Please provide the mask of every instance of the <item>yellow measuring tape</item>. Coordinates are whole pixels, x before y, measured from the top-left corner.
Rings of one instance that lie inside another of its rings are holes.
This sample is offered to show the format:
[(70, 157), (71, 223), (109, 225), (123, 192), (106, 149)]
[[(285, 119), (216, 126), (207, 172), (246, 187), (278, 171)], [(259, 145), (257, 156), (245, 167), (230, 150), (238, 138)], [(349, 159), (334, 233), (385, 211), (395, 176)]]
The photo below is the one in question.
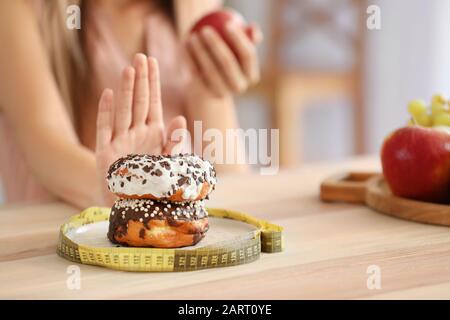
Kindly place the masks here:
[(197, 249), (170, 249), (148, 248), (116, 247), (95, 247), (78, 244), (68, 238), (66, 234), (70, 230), (94, 223), (109, 220), (110, 208), (92, 207), (70, 218), (68, 222), (61, 226), (57, 251), (58, 255), (72, 261), (85, 264), (96, 265), (119, 270), (130, 271), (157, 272), (180, 271), (188, 271), (237, 265), (248, 263), (258, 259), (261, 252), (270, 253), (281, 252), (283, 248), (282, 227), (243, 213), (228, 210), (209, 208), (208, 212), (210, 216), (218, 218), (226, 218), (247, 223), (258, 228), (244, 235), (223, 241), (214, 245), (202, 247)]

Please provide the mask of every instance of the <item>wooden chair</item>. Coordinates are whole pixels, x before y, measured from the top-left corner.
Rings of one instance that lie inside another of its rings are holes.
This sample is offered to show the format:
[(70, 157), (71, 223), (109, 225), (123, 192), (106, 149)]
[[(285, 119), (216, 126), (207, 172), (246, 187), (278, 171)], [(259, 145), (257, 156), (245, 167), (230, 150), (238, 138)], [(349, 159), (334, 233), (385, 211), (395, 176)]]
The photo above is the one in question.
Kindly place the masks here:
[[(313, 5), (314, 1), (300, 0), (272, 0), (270, 29), (271, 33), (268, 38), (268, 51), (267, 62), (263, 67), (263, 80), (257, 90), (268, 98), (271, 109), (272, 128), (280, 128), (280, 165), (287, 166), (297, 164), (301, 159), (302, 146), (299, 137), (298, 123), (302, 116), (303, 111), (313, 99), (326, 98), (345, 95), (351, 101), (354, 115), (353, 127), (354, 147), (355, 153), (364, 153), (364, 134), (363, 125), (364, 111), (362, 89), (362, 76), (363, 44), (365, 1), (361, 0), (349, 0), (345, 3), (357, 11), (357, 34), (351, 34), (334, 23), (333, 15), (343, 1), (331, 1), (327, 7), (318, 8)], [(343, 71), (315, 70), (300, 66), (293, 67), (283, 64), (280, 58), (285, 42), (292, 37), (293, 32), (298, 40), (303, 33), (311, 28), (327, 28), (337, 37), (350, 43), (355, 61), (350, 69)], [(291, 24), (285, 22), (284, 15), (287, 10), (295, 10), (300, 17)]]

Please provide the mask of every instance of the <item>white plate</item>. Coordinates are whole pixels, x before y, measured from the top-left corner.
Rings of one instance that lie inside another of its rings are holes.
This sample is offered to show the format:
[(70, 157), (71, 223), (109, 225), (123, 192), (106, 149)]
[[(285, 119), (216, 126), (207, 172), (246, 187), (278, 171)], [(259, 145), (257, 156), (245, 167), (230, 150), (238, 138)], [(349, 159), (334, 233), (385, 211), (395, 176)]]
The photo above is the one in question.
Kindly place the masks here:
[[(217, 218), (213, 217), (208, 217), (210, 227), (204, 238), (194, 246), (186, 247), (182, 249), (196, 249), (207, 246), (220, 244), (222, 241), (240, 237), (250, 236), (252, 231), (256, 231), (256, 227), (246, 223), (230, 219)], [(109, 221), (102, 221), (93, 223), (70, 230), (65, 234), (69, 239), (80, 245), (93, 246), (91, 247), (106, 248), (115, 247), (120, 246), (110, 242), (106, 235), (108, 230), (109, 225)]]

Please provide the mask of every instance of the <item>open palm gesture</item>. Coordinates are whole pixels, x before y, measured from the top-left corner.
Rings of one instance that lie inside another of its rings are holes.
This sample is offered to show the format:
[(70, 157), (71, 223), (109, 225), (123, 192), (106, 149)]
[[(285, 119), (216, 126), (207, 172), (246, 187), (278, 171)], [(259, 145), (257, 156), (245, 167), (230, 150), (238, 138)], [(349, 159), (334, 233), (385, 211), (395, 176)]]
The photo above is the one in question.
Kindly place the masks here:
[(100, 99), (97, 120), (97, 130), (96, 151), (97, 169), (102, 189), (101, 193), (105, 204), (110, 204), (113, 199), (106, 187), (105, 176), (110, 165), (119, 158), (128, 154), (135, 153), (160, 154), (170, 154), (172, 150), (181, 141), (172, 141), (170, 137), (175, 129), (186, 129), (186, 120), (182, 115), (172, 119), (166, 129), (163, 120), (163, 116), (158, 65), (156, 59), (141, 54), (137, 54), (134, 60), (133, 66), (126, 67), (122, 74), (120, 87), (116, 96), (111, 89), (105, 89)]

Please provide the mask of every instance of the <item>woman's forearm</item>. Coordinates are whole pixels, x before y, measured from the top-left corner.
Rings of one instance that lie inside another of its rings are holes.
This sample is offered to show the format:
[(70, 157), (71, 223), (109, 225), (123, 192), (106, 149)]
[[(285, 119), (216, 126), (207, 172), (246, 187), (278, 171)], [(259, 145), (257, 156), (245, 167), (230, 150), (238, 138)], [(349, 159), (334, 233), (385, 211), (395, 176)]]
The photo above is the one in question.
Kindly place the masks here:
[(0, 110), (13, 134), (14, 141), (32, 174), (46, 189), (56, 196), (76, 206), (83, 207), (94, 204), (99, 183), (96, 177), (96, 167), (94, 153), (81, 146), (67, 112), (51, 70), (50, 63), (47, 58), (43, 43), (37, 28), (37, 22), (31, 8), (26, 1), (0, 1), (0, 43), (7, 43), (0, 51)]
[[(218, 170), (235, 171), (249, 170), (246, 162), (244, 140), (242, 133), (237, 131), (238, 125), (233, 99), (233, 95), (242, 93), (259, 81), (259, 66), (256, 46), (263, 37), (257, 25), (249, 25), (245, 29), (231, 20), (223, 25), (225, 34), (221, 34), (214, 26), (208, 25), (190, 34), (186, 40), (187, 60), (192, 73), (192, 78), (188, 85), (186, 98), (188, 123), (192, 127), (194, 120), (203, 120), (202, 126), (205, 130), (213, 128), (222, 134), (223, 150), (216, 150), (215, 160)], [(223, 157), (217, 158), (217, 152)], [(208, 140), (201, 145), (208, 145)], [(253, 36), (248, 36), (249, 30)], [(202, 150), (195, 150), (198, 154)], [(234, 133), (230, 135), (226, 133)], [(193, 137), (197, 139), (201, 137)]]
[(21, 148), (24, 152), (25, 160), (36, 179), (51, 193), (65, 201), (78, 207), (83, 208), (95, 205), (100, 205), (100, 195), (99, 184), (96, 169), (95, 156), (93, 152), (75, 141), (72, 141), (63, 136), (59, 136), (53, 132), (49, 131), (42, 131), (41, 135), (35, 139), (43, 143), (34, 143), (30, 140), (30, 145)]
[(225, 164), (227, 144), (233, 143), (235, 147), (235, 152), (236, 158), (245, 156), (245, 149), (242, 144), (242, 141), (238, 139), (233, 139), (233, 141), (227, 141), (227, 129), (235, 130), (239, 128), (233, 96), (231, 95), (224, 97), (218, 98), (203, 88), (200, 84), (196, 85), (193, 81), (187, 91), (186, 100), (186, 112), (189, 130), (192, 134), (192, 139), (202, 139), (201, 150), (193, 150), (200, 155), (204, 149), (210, 142), (208, 141), (203, 141), (203, 137), (193, 137), (194, 131), (193, 129), (194, 121), (202, 121), (202, 129), (203, 133), (209, 129), (216, 129), (222, 134), (223, 150), (219, 150), (223, 156), (222, 159), (216, 159), (216, 169), (220, 172), (240, 172), (248, 170), (248, 166), (241, 163)]

